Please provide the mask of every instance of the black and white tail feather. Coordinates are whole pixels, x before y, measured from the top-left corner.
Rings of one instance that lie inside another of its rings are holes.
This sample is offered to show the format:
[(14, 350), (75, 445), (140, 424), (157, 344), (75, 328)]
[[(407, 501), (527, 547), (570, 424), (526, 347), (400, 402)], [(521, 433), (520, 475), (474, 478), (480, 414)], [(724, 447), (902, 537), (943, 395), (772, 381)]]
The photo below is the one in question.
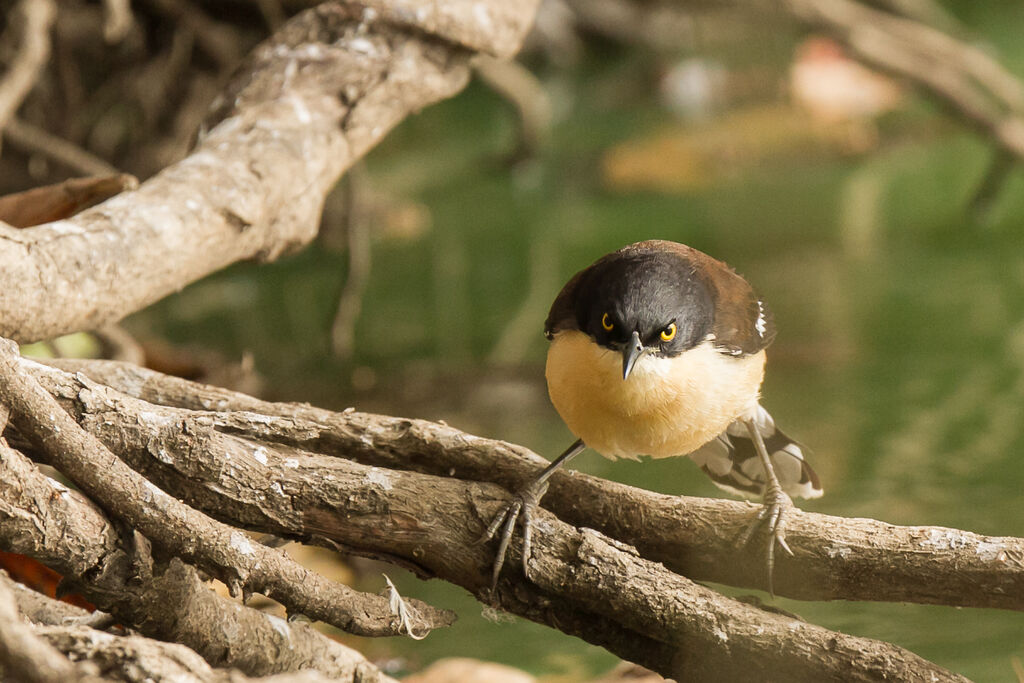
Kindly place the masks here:
[[(746, 497), (763, 495), (765, 486), (765, 473), (745, 422), (738, 419), (715, 439), (689, 455), (711, 478), (716, 485), (729, 492)], [(814, 498), (820, 497), (824, 493), (818, 476), (806, 461), (807, 449), (785, 435), (776, 427), (773, 417), (759, 404), (754, 422), (763, 439), (775, 472), (784, 491), (791, 497)]]

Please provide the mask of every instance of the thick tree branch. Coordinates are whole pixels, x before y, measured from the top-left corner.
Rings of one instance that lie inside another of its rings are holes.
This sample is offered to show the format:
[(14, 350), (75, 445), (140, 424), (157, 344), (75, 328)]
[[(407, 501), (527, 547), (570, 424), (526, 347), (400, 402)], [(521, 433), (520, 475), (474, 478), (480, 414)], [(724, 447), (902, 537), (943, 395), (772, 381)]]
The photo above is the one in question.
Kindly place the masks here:
[[(118, 636), (81, 626), (50, 626), (37, 629), (37, 634), (53, 647), (77, 661), (89, 661), (100, 665), (108, 675), (107, 681), (116, 676), (115, 680), (130, 683), (151, 683), (155, 681), (187, 681), (191, 683), (328, 683), (339, 679), (319, 672), (307, 670), (256, 678), (250, 678), (235, 671), (214, 669), (200, 657), (184, 646), (157, 641), (137, 636)], [(362, 677), (354, 679), (354, 683), (396, 682), (389, 678)]]
[(32, 557), (64, 575), (72, 587), (99, 607), (112, 613), (122, 623), (134, 626), (147, 636), (184, 644), (204, 657), (213, 666), (234, 667), (250, 675), (264, 675), (310, 668), (340, 680), (374, 680), (379, 672), (357, 652), (325, 637), (307, 624), (280, 620), (216, 595), (200, 582), (195, 570), (174, 559), (163, 571), (145, 580), (138, 575), (130, 549), (101, 511), (85, 497), (42, 475), (27, 459), (0, 439), (0, 547)]
[(69, 219), (14, 232), (0, 228), (0, 334), (23, 342), (111, 323), (222, 267), (243, 259), (270, 259), (309, 242), (316, 235), (323, 199), (342, 173), (408, 114), (458, 91), (466, 83), (471, 50), (487, 50), (504, 55), (513, 51), (530, 23), (537, 2), (505, 3), (498, 0), (463, 0), (456, 3), (415, 3), (415, 7), (376, 1), (364, 6), (331, 1), (297, 16), (253, 52), (223, 96), (205, 136), (191, 155), (148, 180), (137, 191), (121, 195)]
[[(38, 375), (79, 419), (139, 471), (173, 495), (234, 524), (316, 542), (396, 562), (420, 573), (454, 582), (508, 610), (577, 635), (671, 677), (694, 671), (733, 671), (730, 661), (759, 662), (770, 671), (784, 671), (793, 676), (861, 680), (877, 679), (883, 659), (890, 674), (912, 680), (934, 674), (940, 681), (958, 678), (894, 646), (833, 633), (740, 604), (682, 578), (626, 548), (570, 526), (544, 510), (540, 514), (533, 580), (525, 581), (514, 567), (506, 571), (495, 596), (488, 593), (493, 547), (477, 542), (486, 524), (508, 494), (488, 484), (384, 468), (320, 454), (342, 455), (367, 460), (372, 452), (405, 459), (407, 468), (425, 460), (443, 461), (449, 449), (489, 458), (496, 470), (506, 469), (504, 454), (526, 450), (471, 436), (441, 425), (350, 413), (337, 415), (305, 406), (268, 404), (220, 390), (200, 387), (125, 366), (102, 364), (137, 393), (163, 396), (163, 402), (192, 401), (218, 410), (191, 411), (141, 402), (87, 379), (22, 361), (22, 367)], [(737, 534), (752, 514), (749, 507), (710, 500), (730, 521)], [(745, 558), (732, 546), (725, 564), (749, 562), (761, 567), (762, 557), (755, 549)], [(635, 499), (631, 506), (641, 515), (656, 513)], [(635, 586), (670, 586), (654, 595)], [(715, 635), (709, 624), (720, 626), (727, 640)], [(717, 643), (714, 647), (692, 647), (692, 642)]]
[(0, 582), (10, 590), (14, 597), (19, 612), (34, 623), (46, 625), (61, 625), (67, 620), (75, 620), (88, 618), (89, 614), (86, 610), (66, 602), (52, 599), (11, 579), (5, 572), (1, 572), (0, 577)]
[[(362, 594), (342, 584), (333, 583), (301, 566), (282, 551), (255, 544), (242, 533), (202, 515), (162, 491), (119, 460), (97, 438), (82, 429), (31, 376), (19, 371), (16, 344), (0, 342), (0, 401), (10, 408), (12, 422), (53, 464), (99, 504), (128, 523), (167, 552), (189, 560), (225, 581), (235, 593), (260, 592), (283, 603), (288, 609), (331, 624), (343, 630), (360, 635), (395, 635), (406, 629), (390, 611), (387, 598)], [(449, 624), (455, 616), (420, 602), (415, 606), (422, 620), (413, 627), (422, 632)]]
[[(223, 431), (254, 441), (266, 441), (354, 460), (369, 465), (499, 484), (510, 491), (532, 477), (548, 462), (525, 448), (503, 442), (475, 437), (443, 424), (353, 412), (338, 414), (304, 405), (271, 403), (115, 362), (59, 360), (50, 363), (68, 370), (84, 372), (95, 380), (147, 402), (140, 404), (110, 397), (117, 409), (99, 400), (83, 401), (82, 381), (49, 373), (29, 361), (22, 361), (57, 396), (73, 397), (63, 403), (82, 423), (112, 444), (132, 444), (141, 452), (129, 462), (149, 475), (161, 474), (145, 448), (148, 429), (136, 417), (154, 404), (208, 413), (206, 423), (197, 422), (198, 412), (187, 422), (189, 430), (206, 430), (211, 440), (224, 438)], [(787, 523), (787, 539), (796, 555), (777, 557), (776, 594), (807, 600), (876, 600), (1024, 610), (1024, 539), (986, 536), (942, 527), (904, 527), (868, 519), (850, 519), (796, 511)], [(556, 472), (542, 504), (562, 519), (579, 527), (590, 527), (637, 548), (643, 557), (655, 560), (692, 579), (745, 587), (766, 589), (760, 550), (738, 551), (735, 542), (752, 517), (752, 507), (739, 501), (661, 495), (575, 472)], [(206, 468), (196, 463), (187, 467), (192, 476), (205, 476)], [(281, 419), (252, 420), (231, 412), (274, 416)], [(335, 464), (331, 459), (319, 461), (327, 474)], [(190, 446), (167, 434), (178, 450)], [(286, 483), (294, 472), (287, 470), (280, 473)], [(171, 413), (184, 419), (189, 413)]]
[[(256, 679), (249, 678), (236, 671), (214, 669), (196, 653), (183, 645), (158, 641), (134, 635), (115, 635), (83, 625), (84, 610), (46, 597), (15, 582), (0, 571), (0, 612), (5, 612), (0, 628), (0, 640), (10, 643), (8, 635), (12, 630), (21, 630), (21, 637), (32, 641), (29, 645), (21, 644), (14, 656), (26, 664), (20, 668), (8, 666), (5, 673), (17, 675), (19, 681), (40, 681), (51, 683), (59, 671), (59, 681), (98, 680), (82, 675), (83, 662), (103, 671), (107, 681), (113, 678), (130, 683), (147, 683), (164, 680), (186, 680), (198, 683), (247, 683), (254, 680), (263, 683), (318, 683), (338, 680), (319, 671), (310, 670)], [(22, 622), (15, 612), (7, 609), (4, 592), (12, 594), (20, 613), (36, 624), (35, 629)], [(385, 683), (391, 679), (371, 675), (358, 679), (363, 683), (375, 680)], [(0, 655), (0, 675), (5, 672), (3, 664), (9, 657)]]
[(89, 679), (59, 651), (36, 634), (30, 625), (19, 614), (15, 598), (5, 581), (0, 580), (0, 673), (8, 680), (18, 680), (27, 683), (51, 683), (58, 680), (73, 682)]

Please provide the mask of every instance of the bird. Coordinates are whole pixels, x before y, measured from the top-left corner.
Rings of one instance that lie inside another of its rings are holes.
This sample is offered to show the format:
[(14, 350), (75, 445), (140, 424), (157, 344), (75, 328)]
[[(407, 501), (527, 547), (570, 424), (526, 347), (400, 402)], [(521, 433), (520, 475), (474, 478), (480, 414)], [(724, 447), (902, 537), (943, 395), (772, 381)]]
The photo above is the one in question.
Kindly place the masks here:
[(771, 594), (775, 544), (791, 554), (785, 539), (785, 515), (793, 506), (791, 496), (814, 498), (824, 493), (818, 476), (807, 462), (807, 448), (785, 435), (759, 401), (768, 347), (777, 335), (772, 312), (748, 282), (728, 265), (692, 247), (664, 239), (633, 243), (606, 255), (573, 276), (556, 296), (544, 325), (549, 344), (545, 372), (551, 402), (577, 440), (518, 492), (492, 520), (482, 538), (491, 539), (502, 529), (492, 573), (492, 592), (495, 588), (520, 516), (523, 524), (522, 567), (529, 578), (533, 514), (547, 488), (550, 476), (587, 447), (610, 459), (623, 458), (690, 456), (720, 488), (743, 495), (762, 496), (763, 505), (739, 542), (744, 546), (762, 524), (768, 527), (767, 584)]

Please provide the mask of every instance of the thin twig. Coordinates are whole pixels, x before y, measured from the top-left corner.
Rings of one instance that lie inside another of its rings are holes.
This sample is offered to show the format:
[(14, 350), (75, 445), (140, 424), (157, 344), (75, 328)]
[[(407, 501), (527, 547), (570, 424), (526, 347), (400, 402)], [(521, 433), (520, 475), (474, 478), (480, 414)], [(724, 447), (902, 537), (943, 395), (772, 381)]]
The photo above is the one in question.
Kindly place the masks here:
[(104, 40), (109, 44), (119, 43), (130, 31), (134, 21), (130, 5), (130, 0), (103, 0), (105, 15), (103, 30)]
[(197, 43), (206, 54), (216, 61), (220, 69), (225, 72), (235, 67), (243, 55), (239, 33), (233, 26), (216, 21), (188, 0), (146, 0), (148, 4), (160, 13), (191, 30), (195, 35)]
[(550, 135), (552, 123), (552, 109), (550, 100), (539, 81), (526, 67), (514, 60), (501, 60), (482, 54), (473, 60), (473, 66), (478, 77), (488, 86), (514, 106), (517, 113), (518, 133), (515, 148), (510, 155), (513, 162), (536, 157), (543, 147)]
[(353, 167), (343, 180), (345, 199), (345, 233), (349, 266), (344, 286), (339, 297), (335, 316), (331, 328), (331, 341), (333, 353), (343, 360), (351, 360), (355, 349), (355, 332), (362, 306), (363, 296), (368, 283), (372, 262), (371, 227), (366, 203), (369, 180), (364, 165), (360, 164)]
[(869, 64), (906, 78), (919, 85), (956, 111), (967, 121), (990, 136), (1002, 147), (1019, 159), (1024, 159), (1024, 86), (1000, 64), (980, 50), (955, 39), (930, 26), (869, 7), (853, 0), (773, 0), (776, 4), (804, 22), (832, 33), (849, 48), (854, 56)]
[(99, 176), (119, 175), (119, 170), (103, 159), (68, 141), (53, 135), (41, 128), (13, 116), (2, 131), (4, 137), (14, 146), (31, 153), (41, 153), (79, 173), (86, 175)]
[(50, 51), (49, 32), (56, 15), (56, 7), (53, 0), (22, 0), (15, 10), (12, 16), (21, 17), (23, 26), (22, 44), (11, 66), (0, 82), (0, 132), (4, 129), (36, 82), (49, 57)]

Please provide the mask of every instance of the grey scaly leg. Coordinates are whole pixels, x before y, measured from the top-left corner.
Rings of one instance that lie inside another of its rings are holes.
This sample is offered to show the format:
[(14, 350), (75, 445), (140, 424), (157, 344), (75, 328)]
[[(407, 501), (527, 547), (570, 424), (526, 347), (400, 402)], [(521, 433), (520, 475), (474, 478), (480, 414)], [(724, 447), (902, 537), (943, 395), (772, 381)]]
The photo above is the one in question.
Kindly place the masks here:
[(547, 466), (538, 476), (515, 494), (515, 499), (500, 511), (490, 523), (481, 540), (485, 541), (494, 537), (500, 527), (502, 529), (500, 541), (492, 571), (492, 581), (491, 590), (494, 591), (520, 514), (522, 512), (524, 525), (522, 558), (524, 574), (529, 578), (529, 562), (532, 538), (532, 513), (547, 490), (547, 481), (556, 470), (585, 449), (585, 445), (581, 440), (577, 440), (558, 457)]

